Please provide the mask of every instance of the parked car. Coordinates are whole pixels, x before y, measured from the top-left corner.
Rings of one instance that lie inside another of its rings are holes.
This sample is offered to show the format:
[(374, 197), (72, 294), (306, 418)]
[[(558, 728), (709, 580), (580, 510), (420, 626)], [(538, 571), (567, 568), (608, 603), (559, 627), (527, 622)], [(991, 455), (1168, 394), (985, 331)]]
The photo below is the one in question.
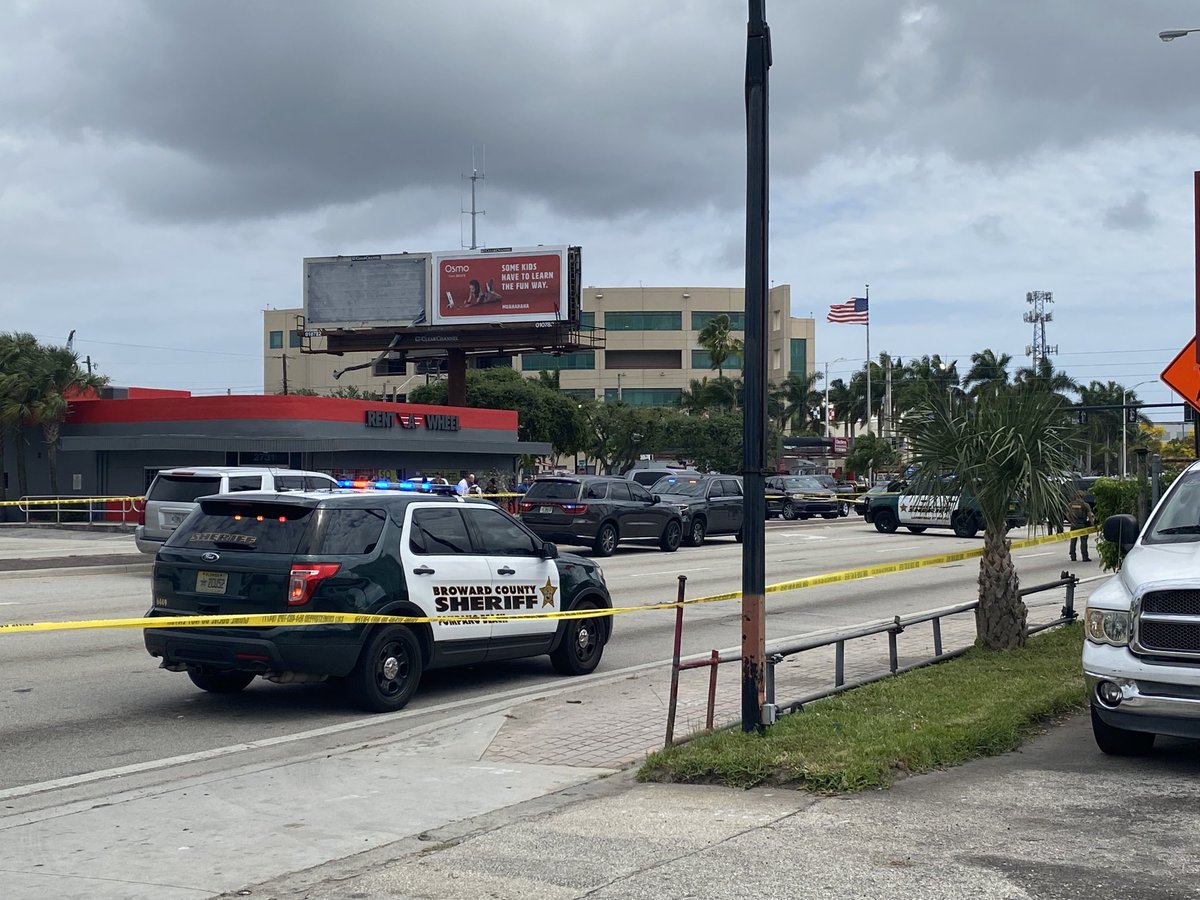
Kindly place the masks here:
[(813, 476), (801, 475), (769, 476), (765, 482), (767, 518), (779, 516), (786, 520), (805, 519), (818, 515), (829, 520), (839, 517), (841, 502), (837, 495)]
[(876, 484), (858, 496), (853, 503), (853, 512), (865, 517), (869, 503), (879, 495), (889, 493), (897, 493), (903, 490), (906, 485), (904, 481), (889, 481), (891, 482)]
[(684, 519), (675, 507), (662, 502), (637, 481), (612, 476), (553, 476), (535, 480), (519, 503), (519, 515), (524, 524), (542, 539), (570, 545), (589, 546), (596, 555), (606, 557), (612, 554), (620, 542), (654, 540), (664, 552), (673, 552), (679, 548), (684, 532)]
[(634, 481), (648, 488), (652, 487), (659, 479), (670, 476), (677, 475), (697, 476), (704, 473), (685, 467), (668, 467), (632, 468), (626, 471), (623, 477)]
[[(838, 481), (830, 475), (821, 474), (811, 476), (827, 489), (839, 494), (854, 495), (858, 493), (858, 487), (853, 482)], [(842, 516), (848, 516), (853, 504), (853, 496), (848, 496), (839, 502), (838, 513)]]
[(683, 517), (684, 543), (690, 546), (700, 546), (708, 536), (733, 534), (739, 542), (743, 535), (744, 503), (741, 479), (731, 475), (695, 475), (673, 474), (660, 479), (651, 489), (665, 503), (677, 509)]
[(596, 669), (612, 630), (610, 617), (497, 619), (502, 614), (611, 608), (611, 599), (598, 564), (559, 551), (494, 504), (428, 492), (344, 491), (339, 492), (247, 493), (204, 497), (160, 549), (153, 564), (151, 617), (311, 613), (444, 617), (442, 621), (399, 624), (342, 623), (190, 628), (150, 627), (144, 630), (145, 649), (170, 671), (186, 672), (197, 688), (214, 693), (239, 692), (258, 676), (281, 684), (338, 680), (356, 704), (371, 711), (400, 710), (414, 694), (425, 670), (547, 654), (558, 672), (580, 676)]
[(251, 491), (285, 492), (292, 491), (334, 490), (339, 488), (338, 482), (326, 473), (266, 467), (230, 466), (201, 466), (166, 469), (158, 472), (146, 493), (139, 524), (135, 527), (134, 536), (136, 547), (144, 553), (155, 554), (174, 531), (197, 505), (198, 498), (205, 495)]

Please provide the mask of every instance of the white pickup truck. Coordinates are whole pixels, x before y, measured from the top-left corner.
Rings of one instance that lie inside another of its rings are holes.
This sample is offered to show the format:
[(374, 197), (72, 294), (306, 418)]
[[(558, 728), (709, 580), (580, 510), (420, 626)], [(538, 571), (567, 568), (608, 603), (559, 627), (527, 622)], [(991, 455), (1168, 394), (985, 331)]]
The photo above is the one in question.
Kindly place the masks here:
[(1139, 755), (1151, 750), (1157, 733), (1200, 739), (1200, 463), (1195, 463), (1176, 479), (1151, 514), (1140, 534), (1136, 520), (1128, 515), (1110, 516), (1103, 525), (1104, 539), (1120, 545), (1125, 556), (1120, 571), (1089, 596), (1085, 613), (1085, 639), (1082, 661), (1089, 692), (1093, 732), (1099, 749), (1113, 755)]

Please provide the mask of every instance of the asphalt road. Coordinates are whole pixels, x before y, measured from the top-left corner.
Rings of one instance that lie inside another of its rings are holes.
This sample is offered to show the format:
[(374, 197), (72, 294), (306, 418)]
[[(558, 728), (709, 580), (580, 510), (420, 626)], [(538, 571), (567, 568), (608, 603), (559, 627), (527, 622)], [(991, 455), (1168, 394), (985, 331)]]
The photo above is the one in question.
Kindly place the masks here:
[[(258, 681), (239, 696), (208, 695), (196, 689), (184, 674), (161, 671), (143, 649), (139, 630), (100, 630), (0, 636), (0, 746), (6, 748), (0, 790), (253, 741), (276, 739), (370, 719), (345, 704), (339, 691), (325, 686), (280, 686)], [(773, 641), (819, 630), (877, 620), (974, 599), (978, 562), (970, 560), (768, 597), (768, 638)], [(981, 545), (982, 538), (964, 540), (947, 533), (881, 535), (856, 517), (836, 521), (770, 522), (767, 527), (767, 584), (875, 563), (922, 557)], [(37, 577), (0, 575), (0, 622), (69, 620), (139, 616), (149, 600), (148, 574), (73, 573), (64, 569)], [(673, 555), (642, 548), (621, 549), (603, 564), (616, 605), (635, 606), (675, 600), (679, 575), (686, 575), (688, 598), (740, 590), (741, 546), (729, 538), (714, 538), (702, 548), (683, 548)], [(429, 673), (409, 709), (427, 711), (430, 721), (503, 693), (536, 692), (559, 681), (545, 658)], [(674, 616), (669, 610), (622, 615), (599, 671), (609, 673), (667, 659), (671, 651)], [(740, 606), (736, 601), (688, 607), (684, 654), (737, 646), (740, 640)], [(1077, 606), (1103, 580), (1097, 563), (1068, 564), (1065, 544), (1051, 544), (1014, 553), (1024, 586), (1054, 580), (1067, 567), (1085, 579), (1077, 595)], [(1061, 591), (1031, 600), (1031, 621), (1052, 618), (1061, 604)]]

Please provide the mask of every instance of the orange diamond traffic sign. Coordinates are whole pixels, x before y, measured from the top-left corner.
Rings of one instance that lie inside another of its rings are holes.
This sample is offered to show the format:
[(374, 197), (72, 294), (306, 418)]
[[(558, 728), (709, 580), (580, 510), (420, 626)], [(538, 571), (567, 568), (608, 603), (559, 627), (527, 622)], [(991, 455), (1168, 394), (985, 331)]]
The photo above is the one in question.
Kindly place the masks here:
[(1200, 365), (1197, 361), (1196, 337), (1180, 352), (1161, 374), (1162, 381), (1182, 396), (1187, 403), (1195, 409), (1200, 410)]

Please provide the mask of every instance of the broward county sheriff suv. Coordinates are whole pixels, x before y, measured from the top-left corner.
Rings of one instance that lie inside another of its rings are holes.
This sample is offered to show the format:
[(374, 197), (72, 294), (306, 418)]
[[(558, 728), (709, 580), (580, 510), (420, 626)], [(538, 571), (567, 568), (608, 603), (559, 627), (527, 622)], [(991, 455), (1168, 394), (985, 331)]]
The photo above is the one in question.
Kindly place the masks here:
[(1139, 537), (1137, 520), (1127, 515), (1110, 516), (1102, 526), (1105, 540), (1119, 545), (1125, 555), (1119, 572), (1092, 593), (1087, 602), (1082, 666), (1088, 683), (1093, 731), (1096, 743), (1105, 754), (1136, 755), (1150, 751), (1157, 733), (1200, 739), (1200, 463), (1195, 463), (1176, 479), (1151, 515)]
[(205, 497), (157, 553), (152, 576), (153, 605), (147, 616), (345, 613), (453, 617), (435, 623), (290, 625), (264, 627), (146, 628), (145, 647), (168, 670), (186, 673), (200, 689), (218, 693), (238, 692), (259, 675), (278, 684), (339, 680), (357, 705), (372, 711), (398, 711), (413, 697), (424, 670), (548, 654), (557, 672), (581, 676), (596, 669), (611, 631), (611, 617), (498, 621), (497, 616), (612, 607), (600, 566), (543, 542), (495, 504), (427, 493), (353, 492), (256, 493)]

